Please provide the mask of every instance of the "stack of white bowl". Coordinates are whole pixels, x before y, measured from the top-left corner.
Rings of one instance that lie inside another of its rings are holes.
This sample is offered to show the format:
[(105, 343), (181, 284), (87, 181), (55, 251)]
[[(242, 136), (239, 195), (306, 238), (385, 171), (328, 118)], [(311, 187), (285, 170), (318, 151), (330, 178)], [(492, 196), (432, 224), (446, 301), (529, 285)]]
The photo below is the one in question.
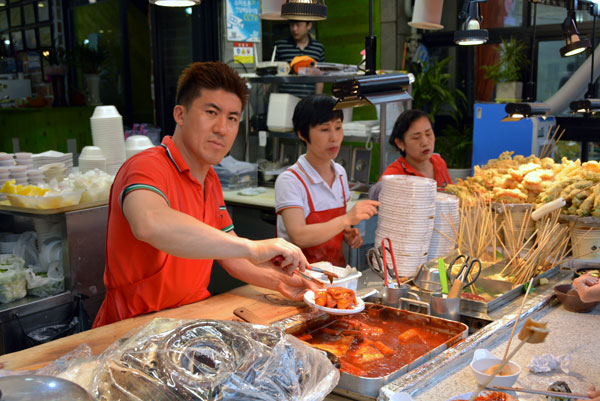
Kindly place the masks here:
[(17, 152), (19, 153), (15, 153), (15, 160), (17, 165), (22, 166), (26, 166), (28, 169), (33, 167), (32, 153), (26, 152)]
[(68, 174), (71, 170), (73, 166), (73, 153), (64, 153), (52, 150), (37, 154), (32, 155), (33, 167), (40, 168), (45, 165), (56, 163), (63, 163), (67, 170), (66, 173)]
[(10, 171), (10, 167), (6, 166), (0, 166), (0, 186), (2, 186), (8, 179), (9, 181)]
[(107, 160), (103, 153), (101, 148), (97, 146), (87, 146), (82, 149), (79, 158), (79, 169), (81, 173), (83, 173), (89, 170), (98, 169), (106, 172), (106, 166)]
[(29, 184), (36, 185), (40, 184), (44, 182), (44, 176), (43, 172), (39, 169), (35, 168), (31, 169), (29, 169), (26, 171)]
[(13, 157), (13, 155), (2, 152), (0, 152), (0, 167), (10, 167), (15, 165)]
[(154, 146), (151, 141), (150, 138), (144, 135), (133, 135), (129, 136), (125, 142), (126, 155), (127, 159), (136, 154), (146, 149), (150, 148)]
[[(375, 244), (380, 245), (384, 238), (389, 238), (391, 241), (399, 276), (415, 276), (419, 265), (428, 260), (429, 245), (434, 226), (436, 191), (436, 181), (427, 178), (401, 175), (383, 176), (382, 183), (382, 188), (379, 199), (381, 203), (378, 214), (378, 225), (375, 237)], [(387, 254), (388, 268), (392, 270), (391, 255)]]
[(114, 106), (97, 106), (90, 120), (93, 141), (94, 145), (101, 148), (106, 161), (106, 171), (110, 174), (115, 175), (126, 159), (123, 124), (121, 116)]
[[(11, 168), (7, 166), (0, 166), (0, 187), (2, 187), (5, 183), (5, 182), (9, 180), (10, 173), (9, 169)], [(3, 200), (7, 199), (5, 195), (1, 193), (0, 194), (0, 201)]]
[(26, 169), (27, 171), (27, 166), (14, 166), (9, 168), (9, 179), (15, 180), (17, 185), (21, 184), (22, 185), (27, 185), (28, 183)]
[(445, 256), (452, 252), (457, 246), (454, 240), (456, 239), (455, 234), (459, 227), (460, 222), (459, 199), (455, 196), (448, 194), (436, 193), (436, 212), (434, 222), (434, 230), (431, 238), (428, 255), (429, 260)]
[(61, 240), (61, 228), (60, 224), (43, 218), (34, 218), (33, 221), (34, 226), (37, 237), (38, 251), (39, 249), (41, 252), (42, 244), (47, 241)]
[(52, 163), (41, 166), (40, 169), (44, 175), (44, 180), (49, 183), (53, 179), (59, 182), (66, 176), (67, 172), (67, 168), (64, 163)]

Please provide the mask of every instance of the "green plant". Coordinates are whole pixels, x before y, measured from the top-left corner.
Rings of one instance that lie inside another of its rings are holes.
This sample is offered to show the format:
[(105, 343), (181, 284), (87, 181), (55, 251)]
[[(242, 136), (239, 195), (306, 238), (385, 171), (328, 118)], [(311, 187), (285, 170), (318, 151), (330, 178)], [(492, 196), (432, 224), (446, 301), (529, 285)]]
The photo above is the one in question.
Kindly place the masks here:
[(472, 134), (473, 128), (471, 124), (466, 124), (458, 123), (457, 125), (447, 124), (441, 131), (441, 135), (436, 135), (435, 151), (441, 155), (449, 168), (467, 168), (471, 167), (472, 142)]
[(529, 60), (526, 53), (527, 47), (525, 43), (513, 37), (508, 40), (502, 39), (502, 43), (496, 46), (499, 55), (499, 59), (494, 65), (482, 66), (481, 69), (485, 72), (484, 79), (490, 79), (497, 83), (500, 82), (510, 82), (521, 81), (521, 72), (523, 67), (529, 64)]
[(68, 65), (72, 61), (70, 55), (66, 52), (64, 48), (60, 47), (56, 48), (42, 52), (44, 59), (51, 65)]
[(420, 109), (428, 114), (433, 123), (437, 115), (445, 108), (450, 109), (453, 113), (451, 115), (454, 120), (458, 120), (462, 114), (461, 108), (466, 104), (466, 97), (460, 89), (448, 87), (451, 74), (445, 71), (447, 66), (451, 60), (451, 56), (439, 61), (414, 63), (410, 66), (415, 77), (415, 81), (412, 86), (413, 108)]
[(102, 65), (109, 55), (106, 49), (99, 45), (95, 48), (85, 44), (76, 46), (76, 52), (77, 64), (81, 69), (84, 74), (99, 74), (101, 70)]

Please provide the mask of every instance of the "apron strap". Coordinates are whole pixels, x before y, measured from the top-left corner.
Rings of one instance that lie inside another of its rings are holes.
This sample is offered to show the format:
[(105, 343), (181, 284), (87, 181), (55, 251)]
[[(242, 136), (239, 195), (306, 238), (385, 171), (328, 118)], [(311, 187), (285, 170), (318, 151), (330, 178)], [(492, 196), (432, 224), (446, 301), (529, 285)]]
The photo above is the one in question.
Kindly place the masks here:
[(297, 172), (292, 169), (288, 169), (288, 171), (292, 172), (300, 181), (306, 190), (309, 207), (311, 213), (315, 211), (311, 196), (307, 186), (304, 181)]

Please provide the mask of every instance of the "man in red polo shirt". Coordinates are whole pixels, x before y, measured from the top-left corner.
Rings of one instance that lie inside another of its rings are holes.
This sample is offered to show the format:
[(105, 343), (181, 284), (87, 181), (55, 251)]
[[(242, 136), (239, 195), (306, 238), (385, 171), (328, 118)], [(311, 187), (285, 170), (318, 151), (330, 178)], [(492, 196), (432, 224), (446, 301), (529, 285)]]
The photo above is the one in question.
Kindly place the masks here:
[[(177, 125), (173, 137), (165, 137), (161, 145), (133, 156), (121, 168), (111, 189), (107, 233), (105, 280), (107, 294), (94, 323), (96, 327), (138, 315), (192, 303), (209, 297), (208, 286), (214, 258), (233, 276), (252, 284), (275, 290), (292, 299), (301, 299), (304, 292), (315, 285), (290, 273), (297, 268), (304, 271), (307, 261), (298, 247), (282, 239), (253, 241), (235, 236), (230, 217), (227, 213), (219, 180), (212, 166), (219, 163), (231, 148), (237, 134), (243, 106), (247, 99), (247, 89), (244, 82), (230, 67), (218, 62), (191, 64), (179, 78), (174, 116)], [(274, 266), (271, 259), (282, 255), (284, 268)]]

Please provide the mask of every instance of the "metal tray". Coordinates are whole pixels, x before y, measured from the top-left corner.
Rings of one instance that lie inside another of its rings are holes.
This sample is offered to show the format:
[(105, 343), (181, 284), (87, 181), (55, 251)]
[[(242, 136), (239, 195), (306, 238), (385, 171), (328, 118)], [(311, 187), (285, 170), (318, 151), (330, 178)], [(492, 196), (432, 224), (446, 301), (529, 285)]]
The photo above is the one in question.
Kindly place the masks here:
[[(465, 311), (488, 313), (497, 309), (523, 294), (524, 284), (516, 285), (510, 282), (486, 278), (502, 271), (508, 261), (504, 260), (483, 270), (480, 277), (476, 281), (476, 286), (487, 292), (494, 293), (501, 293), (503, 294), (488, 302), (473, 300), (461, 298), (461, 311)], [(555, 276), (560, 271), (560, 265), (553, 268), (542, 273), (534, 278), (534, 286), (539, 285), (540, 278), (547, 278)]]
[[(425, 326), (430, 330), (453, 335), (449, 340), (395, 371), (385, 376), (373, 378), (358, 376), (341, 371), (340, 380), (334, 392), (359, 394), (368, 397), (377, 397), (381, 387), (395, 380), (404, 374), (414, 369), (439, 354), (468, 336), (468, 327), (462, 323), (398, 309), (382, 305), (367, 303), (365, 310), (360, 314), (379, 313), (385, 320), (394, 319), (408, 321), (416, 327), (421, 327)], [(324, 314), (315, 318), (300, 322), (288, 327), (285, 332), (293, 335), (313, 331), (331, 323), (337, 317)]]

